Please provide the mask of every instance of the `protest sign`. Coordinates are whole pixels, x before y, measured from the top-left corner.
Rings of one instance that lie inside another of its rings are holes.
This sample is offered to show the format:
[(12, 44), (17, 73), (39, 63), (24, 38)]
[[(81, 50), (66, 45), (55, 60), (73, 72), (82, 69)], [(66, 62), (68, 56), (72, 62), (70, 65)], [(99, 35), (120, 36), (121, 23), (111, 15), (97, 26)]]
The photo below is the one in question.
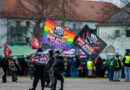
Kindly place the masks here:
[(76, 37), (74, 41), (74, 44), (80, 48), (84, 53), (85, 51), (85, 54), (89, 57), (94, 59), (94, 58), (98, 57), (98, 56), (106, 46), (106, 43), (96, 35), (92, 33), (88, 26), (86, 25)]

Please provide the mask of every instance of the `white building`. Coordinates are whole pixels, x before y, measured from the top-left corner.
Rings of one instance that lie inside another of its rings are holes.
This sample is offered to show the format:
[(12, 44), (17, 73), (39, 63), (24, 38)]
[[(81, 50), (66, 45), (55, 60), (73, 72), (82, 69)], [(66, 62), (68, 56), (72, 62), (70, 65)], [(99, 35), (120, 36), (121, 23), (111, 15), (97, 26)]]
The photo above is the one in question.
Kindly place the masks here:
[(99, 37), (104, 40), (107, 44), (107, 46), (104, 50), (100, 55), (102, 57), (107, 58), (107, 56), (112, 55), (113, 53), (113, 55), (117, 53), (123, 56), (124, 58), (125, 53), (130, 53), (130, 26), (129, 28), (130, 22), (130, 15), (125, 12), (126, 9), (129, 10), (126, 6), (125, 8), (122, 8), (121, 11), (120, 11), (112, 16), (108, 19), (102, 24), (97, 25), (97, 32)]

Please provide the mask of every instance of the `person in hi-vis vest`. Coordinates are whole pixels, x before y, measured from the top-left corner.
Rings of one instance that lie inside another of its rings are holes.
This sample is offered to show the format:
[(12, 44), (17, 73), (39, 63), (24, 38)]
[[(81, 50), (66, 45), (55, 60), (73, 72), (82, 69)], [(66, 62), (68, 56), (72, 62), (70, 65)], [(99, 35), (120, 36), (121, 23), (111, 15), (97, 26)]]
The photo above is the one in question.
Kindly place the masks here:
[(124, 66), (125, 77), (125, 81), (130, 81), (130, 55), (127, 53), (124, 58), (123, 60)]
[(113, 60), (114, 71), (113, 80), (116, 81), (120, 81), (120, 75), (121, 63), (119, 56), (119, 54), (116, 54), (115, 58)]
[(92, 77), (93, 75), (93, 62), (91, 58), (89, 58), (89, 61), (87, 63), (88, 75), (88, 77)]

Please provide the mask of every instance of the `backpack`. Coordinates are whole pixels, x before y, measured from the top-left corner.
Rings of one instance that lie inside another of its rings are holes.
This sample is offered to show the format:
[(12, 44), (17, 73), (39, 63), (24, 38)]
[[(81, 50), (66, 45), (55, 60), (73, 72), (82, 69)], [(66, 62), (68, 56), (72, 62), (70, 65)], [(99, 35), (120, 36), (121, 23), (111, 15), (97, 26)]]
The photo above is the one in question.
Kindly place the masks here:
[(113, 66), (117, 66), (117, 61), (114, 57), (113, 62)]
[(110, 63), (110, 60), (106, 60), (105, 66), (108, 67), (109, 67)]

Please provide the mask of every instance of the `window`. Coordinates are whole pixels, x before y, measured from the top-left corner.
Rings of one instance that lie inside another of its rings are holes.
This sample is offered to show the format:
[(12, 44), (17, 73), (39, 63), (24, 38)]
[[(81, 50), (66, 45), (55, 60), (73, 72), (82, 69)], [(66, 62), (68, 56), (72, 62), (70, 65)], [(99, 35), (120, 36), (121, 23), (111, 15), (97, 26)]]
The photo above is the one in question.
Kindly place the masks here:
[(16, 25), (17, 27), (20, 26), (20, 21), (16, 21)]
[(73, 27), (73, 29), (76, 29), (76, 24), (74, 22)]
[(23, 35), (18, 34), (20, 35), (18, 35), (16, 34), (11, 36), (12, 40), (12, 42), (19, 43), (25, 43), (25, 41)]
[(115, 37), (117, 37), (115, 38), (120, 37), (120, 30), (116, 30), (115, 33)]
[(130, 37), (130, 30), (126, 30), (126, 37)]
[(26, 21), (26, 27), (29, 27), (30, 26), (30, 22), (28, 21)]
[(10, 30), (10, 38), (8, 39), (9, 41), (8, 42), (12, 45), (22, 45), (26, 44), (26, 40), (24, 36), (24, 33), (26, 35), (28, 30), (29, 29), (27, 29), (23, 27), (11, 27)]

